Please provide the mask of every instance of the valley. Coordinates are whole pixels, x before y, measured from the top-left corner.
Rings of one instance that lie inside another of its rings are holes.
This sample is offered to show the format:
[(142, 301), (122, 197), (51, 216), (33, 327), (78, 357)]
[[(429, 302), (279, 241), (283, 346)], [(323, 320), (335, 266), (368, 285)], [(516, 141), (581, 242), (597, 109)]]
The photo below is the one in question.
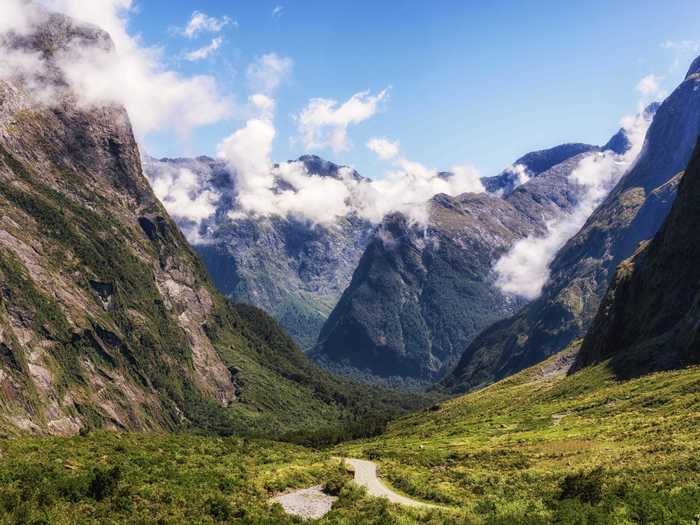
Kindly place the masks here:
[[(129, 25), (147, 12), (146, 34), (162, 22), (149, 3), (72, 0), (8, 0), (0, 6), (0, 524), (133, 524), (538, 525), (698, 525), (700, 517), (700, 57), (670, 92), (653, 73), (639, 80), (637, 108), (599, 142), (552, 142), (559, 146), (531, 150), (492, 177), (467, 164), (457, 164), (424, 132), (420, 148), (373, 133), (365, 139), (373, 161), (352, 156), (354, 127), (385, 111), (393, 90), (359, 91), (345, 102), (317, 97), (289, 118), (295, 132), (274, 120), (287, 109), (278, 91), (294, 91), (292, 59), (268, 52), (242, 67), (242, 52), (230, 50), (224, 71), (242, 85), (231, 87), (208, 69), (229, 36), (250, 21), (194, 10), (186, 26), (170, 25), (161, 37), (191, 47), (206, 34), (212, 43), (173, 54), (167, 46), (147, 47)], [(233, 123), (241, 126), (217, 143), (215, 157), (189, 155)], [(409, 157), (411, 149), (440, 154), (441, 169), (429, 168)], [(280, 4), (259, 31), (292, 15)], [(661, 49), (697, 53), (698, 46), (667, 41)], [(278, 134), (303, 155), (280, 156)], [(342, 159), (359, 159), (369, 168), (367, 176)], [(494, 149), (516, 136), (504, 128)], [(173, 157), (149, 155), (149, 150), (179, 152)], [(308, 152), (325, 149), (338, 163)], [(240, 10), (260, 17), (260, 5)], [(384, 176), (371, 172), (385, 162)]]

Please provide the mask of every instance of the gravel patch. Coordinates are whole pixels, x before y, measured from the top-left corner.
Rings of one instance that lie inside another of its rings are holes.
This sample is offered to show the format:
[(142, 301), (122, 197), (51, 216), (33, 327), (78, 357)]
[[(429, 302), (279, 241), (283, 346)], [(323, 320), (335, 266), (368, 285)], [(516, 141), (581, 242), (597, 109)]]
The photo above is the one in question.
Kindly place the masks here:
[(270, 501), (280, 504), (287, 514), (297, 516), (306, 519), (319, 519), (329, 512), (333, 504), (338, 498), (324, 494), (322, 485), (317, 486), (292, 492), (275, 497)]

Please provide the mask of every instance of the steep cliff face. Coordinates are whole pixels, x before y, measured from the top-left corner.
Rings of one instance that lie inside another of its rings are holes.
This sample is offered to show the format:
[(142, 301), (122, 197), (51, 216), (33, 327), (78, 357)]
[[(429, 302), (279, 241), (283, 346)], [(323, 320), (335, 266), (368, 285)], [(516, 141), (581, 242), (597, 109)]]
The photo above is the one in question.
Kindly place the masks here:
[(575, 363), (574, 370), (611, 358), (611, 365), (617, 376), (628, 377), (659, 370), (670, 369), (700, 363), (700, 143), (678, 187), (678, 194), (671, 211), (660, 231), (632, 257), (621, 264), (602, 302), (598, 313), (585, 338)]
[(504, 377), (533, 364), (563, 349), (574, 340), (583, 336), (593, 319), (618, 264), (635, 252), (640, 242), (654, 237), (667, 215), (674, 200), (680, 172), (685, 169), (700, 131), (700, 97), (698, 63), (696, 59), (684, 81), (659, 107), (647, 134), (644, 147), (636, 162), (603, 203), (592, 215), (578, 234), (573, 237), (557, 255), (551, 266), (550, 279), (541, 296), (511, 318), (495, 324), (487, 329), (468, 347), (453, 374), (445, 379), (444, 385), (455, 392), (462, 392)]
[(348, 388), (314, 367), (268, 317), (254, 309), (233, 306), (214, 290), (201, 263), (157, 199), (141, 171), (140, 157), (125, 110), (114, 106), (85, 106), (66, 87), (52, 58), (59, 48), (73, 44), (111, 48), (109, 36), (93, 27), (85, 27), (59, 15), (48, 16), (31, 34), (10, 39), (13, 47), (39, 53), (43, 81), (55, 94), (52, 103), (41, 102), (23, 74), (0, 79), (0, 408), (0, 429), (7, 432), (25, 431), (69, 434), (95, 427), (128, 430), (174, 429), (195, 426), (227, 431), (299, 429), (309, 425), (328, 425), (350, 416), (345, 411), (353, 395)]

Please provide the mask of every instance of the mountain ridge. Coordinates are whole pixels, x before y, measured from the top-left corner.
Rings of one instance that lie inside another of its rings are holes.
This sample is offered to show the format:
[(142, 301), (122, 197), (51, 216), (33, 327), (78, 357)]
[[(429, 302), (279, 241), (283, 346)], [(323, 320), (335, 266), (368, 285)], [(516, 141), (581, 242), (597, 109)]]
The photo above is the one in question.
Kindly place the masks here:
[(581, 229), (558, 253), (550, 266), (551, 276), (541, 295), (514, 316), (486, 328), (466, 350), (455, 371), (442, 382), (442, 386), (452, 393), (459, 393), (485, 385), (531, 365), (563, 349), (574, 340), (583, 336), (592, 321), (617, 265), (635, 252), (639, 243), (652, 237), (661, 226), (673, 203), (679, 174), (687, 165), (700, 130), (700, 94), (696, 89), (696, 79), (691, 76), (677, 87), (659, 107), (649, 128), (639, 157)]

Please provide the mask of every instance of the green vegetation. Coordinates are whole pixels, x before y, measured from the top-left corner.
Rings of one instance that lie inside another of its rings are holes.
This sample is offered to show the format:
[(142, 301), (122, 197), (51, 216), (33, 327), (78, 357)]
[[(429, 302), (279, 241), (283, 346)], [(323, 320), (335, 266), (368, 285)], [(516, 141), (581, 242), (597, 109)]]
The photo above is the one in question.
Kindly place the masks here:
[(216, 439), (184, 435), (154, 435), (94, 433), (83, 437), (10, 440), (0, 444), (0, 517), (1, 523), (102, 524), (106, 523), (181, 524), (234, 522), (239, 523), (293, 523), (283, 516), (279, 508), (270, 508), (267, 503), (268, 496), (289, 487), (298, 487), (320, 482), (337, 468), (327, 455), (317, 454), (296, 446), (237, 438)]
[[(449, 401), (391, 423), (385, 436), (320, 451), (289, 444), (245, 437), (210, 437), (187, 434), (162, 435), (93, 433), (75, 438), (25, 438), (0, 442), (0, 523), (131, 523), (148, 524), (211, 523), (276, 524), (301, 523), (269, 502), (270, 497), (286, 490), (320, 485), (340, 498), (319, 524), (434, 525), (657, 524), (695, 525), (700, 517), (700, 368), (660, 373), (625, 382), (616, 382), (602, 365), (568, 377), (545, 374), (547, 362), (479, 392)], [(395, 506), (369, 496), (350, 482), (334, 455), (367, 456), (380, 464), (380, 475), (402, 493), (442, 505), (440, 509), (413, 509)]]
[(392, 423), (386, 434), (377, 439), (342, 445), (335, 454), (371, 458), (379, 464), (382, 475), (399, 490), (411, 496), (451, 507), (461, 523), (490, 524), (600, 523), (605, 524), (696, 524), (700, 518), (700, 373), (700, 367), (656, 374), (618, 383), (605, 365), (588, 368), (570, 377), (549, 373), (553, 359), (483, 390), (435, 406)]

